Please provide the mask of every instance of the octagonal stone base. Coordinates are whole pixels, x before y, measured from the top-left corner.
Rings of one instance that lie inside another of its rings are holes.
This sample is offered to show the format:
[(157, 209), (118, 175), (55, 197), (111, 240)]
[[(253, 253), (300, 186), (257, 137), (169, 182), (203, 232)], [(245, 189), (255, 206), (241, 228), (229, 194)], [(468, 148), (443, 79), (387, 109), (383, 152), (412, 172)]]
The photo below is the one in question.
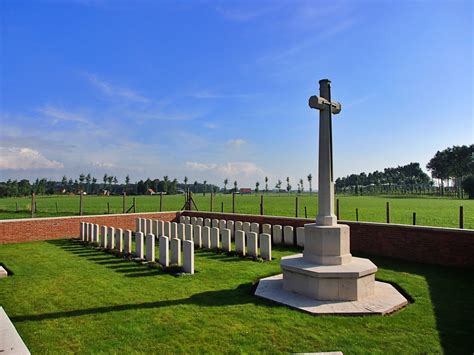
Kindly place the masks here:
[(285, 290), (298, 293), (308, 297), (320, 300), (359, 300), (373, 295), (375, 291), (375, 275), (377, 268), (370, 260), (353, 257), (351, 262), (341, 265), (322, 265), (313, 263), (306, 260), (301, 254), (284, 257), (281, 261), (281, 267), (283, 271), (283, 287)]
[(317, 300), (294, 292), (288, 291), (283, 288), (283, 275), (280, 274), (260, 280), (254, 295), (273, 301), (316, 315), (351, 315), (355, 316), (370, 315), (382, 315), (391, 313), (403, 307), (408, 304), (407, 299), (402, 295), (390, 284), (381, 282), (375, 281), (374, 286), (374, 294), (358, 301)]

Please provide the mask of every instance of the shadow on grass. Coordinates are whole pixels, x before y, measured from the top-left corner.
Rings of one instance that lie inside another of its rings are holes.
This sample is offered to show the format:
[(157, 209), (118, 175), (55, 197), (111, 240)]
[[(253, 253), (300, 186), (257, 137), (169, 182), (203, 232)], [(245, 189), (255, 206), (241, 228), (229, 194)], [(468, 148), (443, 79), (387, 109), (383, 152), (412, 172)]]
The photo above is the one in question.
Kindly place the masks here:
[(474, 293), (474, 275), (472, 270), (422, 264), (399, 260), (390, 258), (359, 254), (358, 256), (370, 258), (378, 267), (402, 273), (415, 274), (424, 277), (427, 282), (429, 289), (431, 301), (436, 319), (436, 324), (442, 348), (446, 354), (463, 354), (472, 353), (474, 349), (474, 324), (473, 320), (474, 316), (474, 303), (472, 300)]
[(11, 317), (12, 322), (38, 321), (83, 316), (113, 312), (159, 308), (181, 305), (197, 305), (203, 307), (219, 307), (246, 304), (264, 304), (271, 307), (275, 305), (264, 302), (253, 296), (253, 287), (252, 283), (246, 283), (240, 285), (234, 289), (221, 290), (217, 291), (208, 291), (192, 295), (188, 298), (139, 303), (135, 304), (129, 304), (108, 306), (84, 309), (32, 315), (19, 316)]

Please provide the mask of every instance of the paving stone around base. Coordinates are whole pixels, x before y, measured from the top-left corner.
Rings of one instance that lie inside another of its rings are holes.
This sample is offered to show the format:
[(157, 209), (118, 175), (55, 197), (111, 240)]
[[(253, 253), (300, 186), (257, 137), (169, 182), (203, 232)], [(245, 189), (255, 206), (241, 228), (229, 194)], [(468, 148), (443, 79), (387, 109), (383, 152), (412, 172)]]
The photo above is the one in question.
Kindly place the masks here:
[(315, 315), (352, 315), (356, 316), (369, 315), (383, 315), (388, 314), (400, 309), (409, 303), (403, 295), (401, 295), (391, 284), (375, 281), (375, 295), (359, 301), (322, 301), (309, 298), (283, 289), (283, 274), (277, 275), (261, 279), (255, 292), (256, 296), (277, 302)]
[(8, 274), (6, 270), (1, 266), (0, 267), (0, 278), (4, 278), (8, 276)]
[(0, 305), (0, 353), (5, 354), (15, 354), (17, 355), (30, 354), (30, 353), (17, 331), (2, 307)]

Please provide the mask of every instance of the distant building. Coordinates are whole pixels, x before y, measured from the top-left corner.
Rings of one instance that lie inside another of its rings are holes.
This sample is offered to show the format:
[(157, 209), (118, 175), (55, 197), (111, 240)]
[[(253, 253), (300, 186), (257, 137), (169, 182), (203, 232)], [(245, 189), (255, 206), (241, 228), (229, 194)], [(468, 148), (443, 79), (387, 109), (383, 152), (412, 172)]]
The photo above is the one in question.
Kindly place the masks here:
[(150, 188), (148, 190), (147, 188), (146, 195), (154, 195), (156, 194), (154, 190)]
[(252, 193), (252, 189), (250, 188), (240, 188), (239, 193), (242, 194), (250, 194)]

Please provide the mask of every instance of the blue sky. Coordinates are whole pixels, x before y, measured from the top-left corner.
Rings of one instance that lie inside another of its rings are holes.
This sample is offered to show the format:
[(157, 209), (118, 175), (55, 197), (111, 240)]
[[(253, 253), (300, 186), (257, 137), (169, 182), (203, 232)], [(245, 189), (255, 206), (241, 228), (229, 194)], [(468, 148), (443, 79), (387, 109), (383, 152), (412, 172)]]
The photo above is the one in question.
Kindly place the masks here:
[(418, 161), (424, 166), (436, 151), (449, 146), (474, 143), (473, 110), (473, 6), (471, 1), (110, 1), (91, 0), (71, 1), (20, 1), (2, 0), (0, 4), (1, 24), (0, 179), (45, 177), (59, 179), (64, 175), (75, 178), (83, 171), (101, 178), (104, 173), (117, 175), (121, 182), (128, 173), (134, 181), (140, 178), (170, 176), (220, 184), (225, 178), (251, 188), (268, 175), (271, 186), (289, 176), (294, 187), (298, 179), (317, 174), (318, 113), (307, 106), (308, 97), (318, 92), (318, 79), (329, 78), (333, 84), (333, 99), (342, 102), (342, 112), (333, 118), (335, 175), (340, 176)]

